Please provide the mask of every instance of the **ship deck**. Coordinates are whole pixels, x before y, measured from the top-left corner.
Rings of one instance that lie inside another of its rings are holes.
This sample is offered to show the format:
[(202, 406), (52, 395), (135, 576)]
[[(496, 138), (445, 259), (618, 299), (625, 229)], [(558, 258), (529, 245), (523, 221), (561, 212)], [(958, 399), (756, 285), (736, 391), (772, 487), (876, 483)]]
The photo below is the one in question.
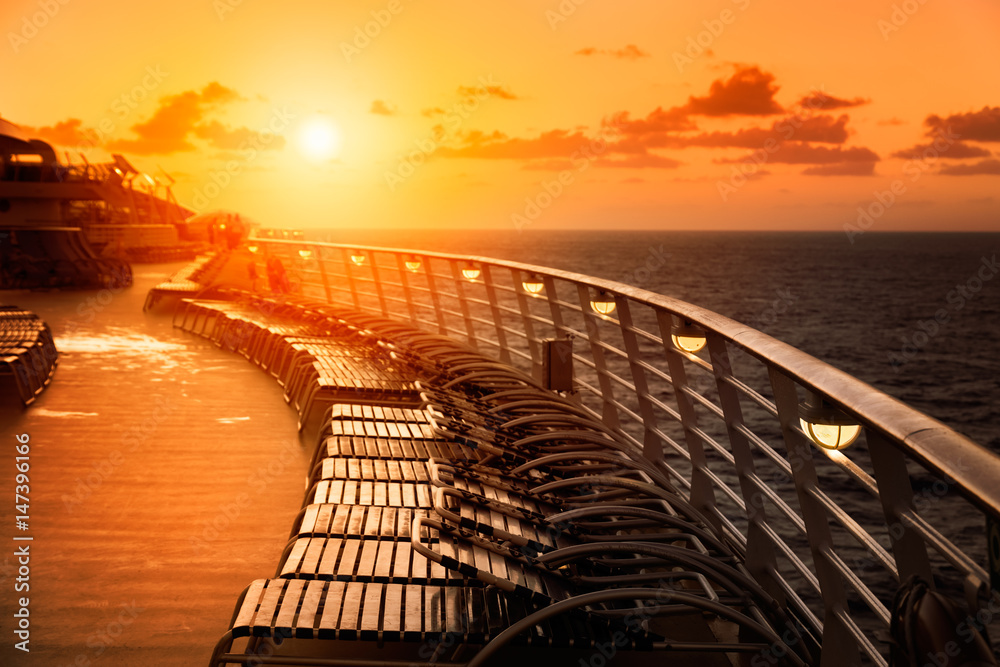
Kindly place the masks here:
[(14, 649), (9, 636), (0, 646), (0, 663), (62, 665), (205, 664), (217, 639), (226, 631), (236, 598), (252, 576), (271, 573), (287, 540), (289, 527), (300, 505), (308, 459), (297, 438), (296, 416), (284, 403), (280, 387), (245, 360), (172, 327), (169, 316), (141, 315), (146, 292), (181, 264), (138, 266), (134, 286), (100, 302), (100, 292), (5, 292), (4, 299), (33, 311), (50, 324), (60, 356), (53, 381), (29, 410), (4, 413), (1, 433), (30, 435), (30, 530), (16, 532), (13, 503), (4, 503), (0, 513), (9, 533), (30, 536), (30, 592), (12, 593), (19, 565), (11, 547), (0, 558), (0, 579), (6, 592), (0, 599), (0, 615), (10, 620), (17, 595), (30, 597), (30, 657)]

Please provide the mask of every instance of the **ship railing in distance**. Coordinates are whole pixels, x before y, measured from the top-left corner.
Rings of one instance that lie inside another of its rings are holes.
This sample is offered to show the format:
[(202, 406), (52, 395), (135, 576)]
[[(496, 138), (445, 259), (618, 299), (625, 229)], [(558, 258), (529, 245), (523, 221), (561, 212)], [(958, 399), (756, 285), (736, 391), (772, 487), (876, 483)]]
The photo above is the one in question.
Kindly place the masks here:
[[(987, 524), (1000, 514), (1000, 458), (941, 423), (833, 367), (752, 328), (692, 304), (608, 280), (536, 266), (472, 256), (256, 238), (250, 242), (258, 257), (279, 256), (307, 296), (406, 321), (456, 338), (501, 360), (542, 376), (548, 352), (572, 354), (574, 397), (646, 458), (655, 462), (745, 555), (747, 568), (767, 590), (823, 638), (823, 665), (887, 664), (892, 599), (901, 582), (917, 574), (967, 605), (972, 623), (955, 629), (961, 638), (971, 637), (970, 628), (1000, 620), (1000, 596), (989, 586)], [(848, 449), (837, 448), (856, 431), (858, 440)], [(571, 340), (571, 345), (549, 346), (552, 339)], [(559, 367), (566, 359), (548, 359)]]

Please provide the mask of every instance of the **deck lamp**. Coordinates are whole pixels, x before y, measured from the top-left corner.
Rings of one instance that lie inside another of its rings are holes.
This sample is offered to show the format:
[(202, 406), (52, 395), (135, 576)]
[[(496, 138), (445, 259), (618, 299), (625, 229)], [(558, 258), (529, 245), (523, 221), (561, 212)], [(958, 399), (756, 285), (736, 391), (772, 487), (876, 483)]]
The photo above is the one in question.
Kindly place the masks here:
[(612, 295), (608, 294), (605, 290), (599, 290), (596, 294), (592, 296), (590, 304), (594, 311), (602, 315), (608, 315), (614, 311), (616, 307), (616, 304)]
[(303, 259), (309, 259), (312, 255), (312, 251), (307, 249), (303, 249), (298, 251), (299, 256)]
[(468, 280), (473, 282), (481, 276), (481, 270), (472, 263), (468, 263), (462, 270), (462, 275)]
[(523, 289), (530, 294), (540, 294), (544, 289), (544, 284), (540, 278), (532, 272), (522, 283)]
[(406, 259), (404, 263), (407, 270), (414, 273), (418, 272), (421, 268), (422, 264), (421, 260), (417, 257), (411, 255)]
[(691, 353), (697, 353), (705, 347), (707, 341), (705, 336), (705, 332), (699, 327), (693, 324), (692, 320), (681, 319), (681, 324), (676, 324), (672, 326), (671, 333), (671, 339), (675, 347), (683, 351)]
[(799, 405), (800, 424), (803, 431), (812, 441), (822, 449), (833, 450), (839, 450), (845, 448), (854, 442), (860, 433), (862, 427), (838, 409), (826, 402), (816, 392), (809, 392), (807, 400)]
[(257, 245), (250, 245), (246, 247), (249, 252), (254, 254), (258, 252), (259, 249)]
[(355, 251), (351, 256), (351, 260), (356, 266), (361, 266), (365, 263), (366, 257), (363, 253), (359, 251)]

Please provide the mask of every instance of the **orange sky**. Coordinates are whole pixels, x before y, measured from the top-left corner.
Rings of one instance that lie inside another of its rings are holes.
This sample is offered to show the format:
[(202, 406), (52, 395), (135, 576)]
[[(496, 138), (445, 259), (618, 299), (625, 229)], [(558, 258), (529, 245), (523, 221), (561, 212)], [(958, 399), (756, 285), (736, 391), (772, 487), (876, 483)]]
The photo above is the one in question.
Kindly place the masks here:
[(141, 169), (159, 176), (161, 167), (178, 181), (173, 190), (180, 202), (199, 210), (235, 209), (269, 225), (309, 227), (413, 227), (749, 229), (842, 229), (859, 221), (873, 231), (913, 229), (997, 229), (1000, 218), (1000, 6), (989, 0), (850, 0), (823, 4), (773, 0), (666, 1), (518, 0), (490, 3), (383, 0), (367, 2), (266, 2), (262, 0), (177, 0), (168, 4), (119, 0), (7, 0), (0, 11), (5, 44), (0, 49), (0, 116), (91, 162), (120, 151)]

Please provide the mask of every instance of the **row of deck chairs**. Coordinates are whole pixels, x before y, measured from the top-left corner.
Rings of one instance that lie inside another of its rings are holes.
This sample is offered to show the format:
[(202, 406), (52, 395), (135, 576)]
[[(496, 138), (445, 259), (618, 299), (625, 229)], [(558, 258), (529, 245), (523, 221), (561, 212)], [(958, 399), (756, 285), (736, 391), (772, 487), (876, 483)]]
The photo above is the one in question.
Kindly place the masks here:
[[(217, 252), (199, 257), (172, 275), (165, 281), (158, 284), (149, 291), (143, 306), (143, 312), (153, 309), (160, 300), (168, 296), (187, 297), (193, 297), (210, 285), (228, 261), (231, 253), (223, 252)], [(180, 249), (187, 254), (191, 252), (186, 249)]]
[(52, 335), (48, 325), (32, 312), (13, 306), (0, 306), (0, 384), (5, 387), (4, 394), (10, 386), (20, 403), (26, 406), (32, 403), (49, 384), (57, 364), (57, 353)]
[[(258, 298), (229, 293), (230, 302), (188, 301), (178, 309), (174, 323), (243, 354), (279, 379), (304, 423), (320, 412), (305, 499), (273, 577), (254, 581), (239, 598), (229, 630), (216, 646), (210, 664), (404, 665), (426, 663), (473, 666), (517, 659), (526, 664), (662, 664), (668, 651), (671, 665), (728, 666), (763, 655), (768, 664), (811, 665), (813, 642), (747, 574), (739, 555), (671, 485), (666, 477), (571, 400), (541, 389), (532, 379), (447, 339), (388, 320), (328, 305), (286, 300), (263, 305)], [(360, 378), (358, 368), (378, 368), (371, 378)]]

